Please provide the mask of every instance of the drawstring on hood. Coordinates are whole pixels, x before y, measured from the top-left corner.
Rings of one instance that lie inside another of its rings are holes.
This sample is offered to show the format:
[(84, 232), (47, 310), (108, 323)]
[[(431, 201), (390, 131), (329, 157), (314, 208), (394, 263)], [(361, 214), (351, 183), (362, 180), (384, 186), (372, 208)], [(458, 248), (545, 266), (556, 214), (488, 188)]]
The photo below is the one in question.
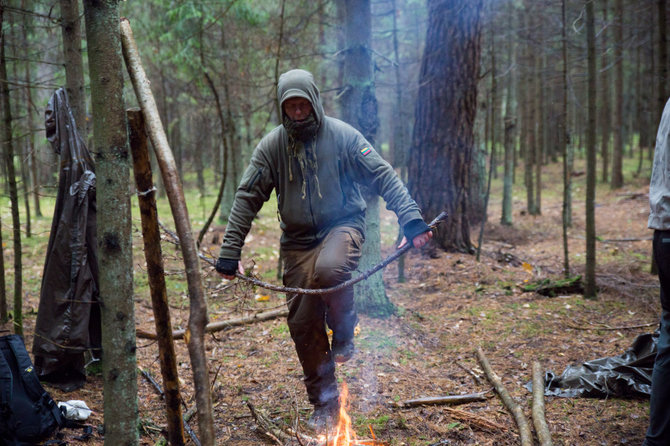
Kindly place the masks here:
[[(316, 138), (320, 125), (323, 120), (324, 113), (320, 98), (319, 91), (314, 82), (312, 74), (304, 70), (297, 69), (286, 72), (280, 76), (278, 84), (278, 97), (281, 107), (282, 123), (287, 133), (288, 139), (287, 151), (290, 158), (297, 160), (302, 176), (301, 198), (306, 199), (306, 188), (308, 175), (313, 176), (318, 196), (322, 199), (318, 176), (318, 166), (316, 154)], [(284, 113), (283, 106), (284, 101), (296, 97), (300, 97), (308, 100), (312, 106), (313, 112), (305, 119), (301, 121), (293, 121)], [(292, 162), (289, 162), (289, 181), (293, 181)]]

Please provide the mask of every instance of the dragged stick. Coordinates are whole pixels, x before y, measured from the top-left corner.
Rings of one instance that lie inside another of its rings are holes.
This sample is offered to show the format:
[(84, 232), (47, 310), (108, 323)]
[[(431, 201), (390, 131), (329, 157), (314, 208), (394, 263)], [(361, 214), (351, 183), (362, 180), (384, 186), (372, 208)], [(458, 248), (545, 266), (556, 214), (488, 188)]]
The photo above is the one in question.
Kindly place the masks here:
[(534, 361), (532, 365), (532, 417), (535, 430), (541, 446), (553, 446), (550, 433), (545, 416), (544, 391), (544, 374), (541, 366), (538, 361)]
[(395, 406), (403, 408), (415, 407), (425, 405), (456, 405), (465, 404), (473, 402), (486, 401), (487, 399), (485, 395), (486, 392), (480, 392), (478, 393), (474, 393), (459, 395), (449, 395), (443, 396), (425, 397), (396, 402)]
[(533, 446), (532, 435), (529, 424), (521, 408), (512, 398), (504, 386), (501, 380), (492, 369), (481, 347), (478, 347), (476, 354), (483, 369), (488, 379), (493, 386), (508, 410), (513, 416), (518, 427), (522, 446)]
[[(208, 324), (205, 328), (205, 333), (211, 333), (224, 330), (232, 327), (245, 325), (286, 316), (288, 315), (288, 309), (284, 308), (269, 311), (256, 313), (249, 316), (214, 322)], [(137, 337), (148, 339), (157, 339), (157, 334), (138, 329), (136, 332)], [(174, 339), (183, 339), (187, 330), (182, 329), (171, 332)]]
[[(264, 282), (255, 278), (236, 272), (235, 277), (263, 288), (278, 292), (302, 294), (319, 295), (332, 293), (351, 286), (368, 278), (373, 274), (384, 268), (410, 250), (413, 246), (410, 240), (406, 245), (396, 251), (374, 267), (358, 276), (350, 279), (338, 285), (329, 288), (315, 289), (309, 289), (293, 287), (287, 287)], [(431, 229), (435, 229), (438, 225), (446, 220), (447, 216), (447, 212), (442, 212), (433, 220), (428, 225)], [(212, 266), (215, 266), (216, 260), (199, 253), (200, 258)], [(176, 243), (180, 243), (177, 236), (173, 231), (166, 230), (166, 233), (172, 237)]]

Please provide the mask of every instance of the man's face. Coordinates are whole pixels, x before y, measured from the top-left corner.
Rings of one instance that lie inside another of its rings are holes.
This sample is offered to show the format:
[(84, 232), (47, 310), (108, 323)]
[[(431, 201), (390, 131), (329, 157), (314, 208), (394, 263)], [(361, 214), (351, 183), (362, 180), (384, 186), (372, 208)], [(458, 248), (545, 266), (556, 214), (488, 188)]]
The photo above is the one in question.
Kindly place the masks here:
[(283, 102), (283, 109), (286, 114), (291, 120), (296, 121), (301, 121), (307, 118), (312, 111), (312, 107), (311, 103), (307, 99), (300, 97), (294, 97), (288, 99)]

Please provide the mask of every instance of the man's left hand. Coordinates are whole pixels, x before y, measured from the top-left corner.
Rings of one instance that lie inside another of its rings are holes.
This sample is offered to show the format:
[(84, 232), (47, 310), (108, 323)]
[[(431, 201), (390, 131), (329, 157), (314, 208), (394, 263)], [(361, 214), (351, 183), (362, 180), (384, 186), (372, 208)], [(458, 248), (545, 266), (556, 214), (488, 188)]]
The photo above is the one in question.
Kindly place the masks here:
[[(415, 248), (420, 248), (427, 244), (433, 236), (433, 232), (430, 230), (413, 237), (412, 243)], [(406, 237), (403, 238), (398, 246), (398, 250), (399, 249), (403, 248), (408, 242)]]

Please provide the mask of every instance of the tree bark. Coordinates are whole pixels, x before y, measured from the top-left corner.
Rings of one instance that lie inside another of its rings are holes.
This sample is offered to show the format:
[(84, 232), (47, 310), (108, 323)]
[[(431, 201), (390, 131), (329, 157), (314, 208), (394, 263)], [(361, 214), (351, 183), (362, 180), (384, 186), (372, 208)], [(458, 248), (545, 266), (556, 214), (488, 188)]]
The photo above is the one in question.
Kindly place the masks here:
[(616, 0), (616, 17), (615, 36), (614, 55), (615, 63), (614, 68), (615, 86), (614, 97), (615, 95), (614, 108), (614, 134), (613, 143), (612, 166), (611, 189), (617, 189), (623, 187), (623, 173), (622, 169), (623, 155), (623, 111), (624, 103), (623, 80), (623, 27), (624, 23), (623, 16), (624, 11), (623, 0)]
[(408, 188), (426, 216), (430, 217), (445, 209), (449, 215), (448, 223), (437, 230), (434, 241), (443, 248), (472, 253), (468, 210), (469, 205), (470, 168), (474, 143), (474, 127), (480, 54), (480, 20), (481, 0), (429, 0), (429, 19), (425, 48), (422, 62), (416, 110), (416, 119), (408, 161)]
[(568, 123), (568, 80), (567, 31), (566, 0), (562, 0), (561, 4), (562, 16), (562, 29), (561, 33), (562, 41), (561, 45), (562, 57), (562, 107), (561, 116), (559, 120), (561, 150), (562, 154), (563, 192), (562, 215), (562, 230), (564, 274), (566, 278), (570, 276), (569, 250), (568, 241), (568, 229), (571, 225), (571, 185), (570, 164), (571, 152), (567, 127)]
[(76, 124), (79, 133), (86, 142), (87, 138), (86, 111), (84, 72), (81, 42), (81, 28), (80, 23), (79, 0), (60, 0), (60, 7), (62, 22), (61, 26), (66, 76), (66, 90), (68, 98)]
[(184, 431), (176, 356), (172, 334), (172, 327), (167, 297), (156, 204), (144, 119), (140, 110), (128, 110), (129, 137), (133, 159), (133, 169), (138, 192), (138, 200), (140, 209), (143, 241), (151, 294), (152, 306), (159, 350), (159, 358), (163, 382), (168, 428), (168, 440), (170, 445), (177, 446), (185, 444)]
[[(8, 321), (6, 286), (5, 273), (4, 250), (0, 250), (0, 323), (4, 323)], [(0, 246), (3, 246), (2, 229), (2, 221), (0, 215)]]
[[(512, 192), (514, 177), (514, 154), (515, 156), (514, 134), (516, 123), (512, 106), (514, 97), (514, 71), (507, 78), (504, 125), (503, 143), (504, 157), (503, 189), (501, 216), (501, 225), (511, 226), (513, 222), (513, 197)], [(516, 57), (515, 44), (512, 38), (513, 33), (509, 33), (509, 37), (507, 41), (507, 48), (508, 60), (510, 65), (514, 64)], [(508, 28), (512, 30), (514, 16), (513, 11), (513, 5), (510, 3), (509, 20), (509, 24)]]
[(105, 436), (105, 445), (133, 445), (138, 443), (137, 369), (134, 313), (130, 198), (128, 193), (130, 184), (130, 162), (124, 99), (118, 1), (84, 0), (84, 7), (91, 87), (91, 96), (96, 169), (97, 233), (99, 256), (102, 339), (102, 360)]
[(658, 21), (658, 27), (659, 31), (658, 38), (658, 48), (659, 52), (658, 59), (658, 70), (657, 95), (656, 118), (652, 126), (653, 128), (660, 122), (664, 106), (667, 100), (667, 90), (666, 85), (668, 78), (667, 21), (667, 0), (657, 0), (657, 12), (656, 16)]
[(602, 16), (604, 24), (601, 34), (601, 67), (602, 67), (600, 92), (601, 96), (601, 104), (599, 116), (600, 123), (601, 149), (600, 149), (602, 168), (602, 182), (607, 184), (609, 176), (609, 147), (611, 131), (611, 123), (612, 117), (610, 111), (610, 97), (611, 95), (609, 62), (608, 33), (609, 24), (608, 23), (608, 4), (607, 0), (602, 0)]
[(595, 273), (596, 263), (595, 241), (596, 231), (595, 213), (596, 177), (596, 67), (594, 13), (593, 2), (588, 1), (586, 5), (587, 60), (588, 70), (587, 105), (587, 140), (586, 144), (587, 152), (586, 195), (585, 203), (586, 223), (586, 254), (585, 277), (585, 298), (596, 298), (597, 294)]
[(204, 331), (207, 324), (207, 308), (195, 241), (193, 236), (180, 178), (158, 114), (157, 108), (139, 57), (139, 53), (133, 38), (129, 22), (125, 20), (121, 22), (124, 57), (136, 95), (146, 119), (150, 137), (160, 168), (179, 237), (181, 241), (180, 245), (186, 269), (190, 303), (187, 341), (196, 391), (196, 403), (198, 411), (199, 431), (203, 446), (213, 446), (215, 442), (214, 427), (208, 368), (204, 342)]
[[(23, 335), (22, 294), (22, 264), (21, 235), (18, 192), (14, 162), (14, 143), (12, 128), (12, 117), (10, 101), (10, 93), (5, 54), (6, 38), (6, 33), (2, 32), (0, 36), (0, 80), (1, 84), (0, 91), (2, 95), (0, 102), (2, 120), (3, 124), (2, 135), (2, 144), (5, 162), (11, 209), (13, 232), (14, 272), (14, 313), (13, 318), (15, 334)], [(0, 26), (3, 22), (4, 6), (0, 6)]]
[[(344, 0), (344, 16), (345, 42), (343, 68), (343, 80), (344, 90), (340, 97), (341, 103), (341, 114), (344, 120), (360, 131), (374, 147), (378, 125), (377, 104), (371, 48), (371, 11), (370, 0)], [(366, 237), (363, 245), (359, 267), (365, 269), (378, 263), (381, 259), (380, 209), (380, 199), (374, 192), (366, 187), (361, 187), (367, 205), (366, 218)], [(354, 286), (357, 311), (375, 317), (387, 317), (396, 310), (386, 295), (382, 275), (376, 275)]]

